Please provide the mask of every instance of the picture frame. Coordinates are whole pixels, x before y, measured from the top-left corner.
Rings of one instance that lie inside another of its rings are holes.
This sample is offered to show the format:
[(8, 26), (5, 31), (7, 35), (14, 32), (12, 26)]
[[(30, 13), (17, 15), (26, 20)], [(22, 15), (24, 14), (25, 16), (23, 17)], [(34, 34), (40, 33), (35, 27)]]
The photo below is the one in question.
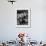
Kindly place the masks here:
[(19, 28), (30, 28), (31, 26), (31, 9), (27, 8), (17, 8), (16, 11), (16, 27)]

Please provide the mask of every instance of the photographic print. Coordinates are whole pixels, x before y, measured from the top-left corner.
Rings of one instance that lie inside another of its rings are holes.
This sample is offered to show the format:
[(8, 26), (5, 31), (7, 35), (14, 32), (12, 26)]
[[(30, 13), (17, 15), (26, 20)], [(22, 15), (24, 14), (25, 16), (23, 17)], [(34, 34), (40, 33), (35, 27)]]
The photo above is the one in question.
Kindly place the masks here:
[(16, 23), (17, 27), (29, 27), (30, 25), (30, 10), (28, 9), (17, 9), (16, 12), (17, 10), (16, 17), (16, 21), (17, 19)]

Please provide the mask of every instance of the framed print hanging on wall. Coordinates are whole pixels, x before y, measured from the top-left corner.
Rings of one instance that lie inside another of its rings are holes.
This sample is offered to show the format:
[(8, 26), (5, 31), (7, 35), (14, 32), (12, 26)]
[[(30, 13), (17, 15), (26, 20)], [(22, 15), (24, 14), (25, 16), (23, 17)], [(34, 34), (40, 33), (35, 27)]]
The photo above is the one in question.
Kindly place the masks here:
[(16, 27), (20, 28), (20, 27), (24, 28), (25, 27), (30, 27), (31, 25), (31, 13), (30, 9), (26, 8), (18, 8), (20, 9), (16, 9)]

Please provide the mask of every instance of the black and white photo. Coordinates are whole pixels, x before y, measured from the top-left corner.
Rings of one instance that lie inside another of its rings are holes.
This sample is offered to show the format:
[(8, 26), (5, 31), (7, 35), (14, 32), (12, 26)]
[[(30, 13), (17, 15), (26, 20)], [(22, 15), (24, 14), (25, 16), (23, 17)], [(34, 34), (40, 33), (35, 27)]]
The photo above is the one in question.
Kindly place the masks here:
[(28, 25), (28, 10), (17, 10), (17, 25)]

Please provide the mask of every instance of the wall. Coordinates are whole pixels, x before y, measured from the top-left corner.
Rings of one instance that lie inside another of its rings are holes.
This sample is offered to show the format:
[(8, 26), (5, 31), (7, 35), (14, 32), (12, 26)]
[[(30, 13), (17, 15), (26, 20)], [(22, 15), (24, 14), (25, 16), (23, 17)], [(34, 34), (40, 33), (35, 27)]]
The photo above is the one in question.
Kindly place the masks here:
[[(10, 39), (15, 40), (16, 38), (18, 33), (22, 31), (23, 32), (29, 33), (30, 34), (32, 39), (35, 40), (39, 41), (42, 40), (46, 40), (45, 34), (46, 36), (46, 30), (45, 32), (46, 28), (46, 20), (45, 22), (46, 18), (46, 14), (45, 11), (46, 13), (45, 4), (45, 0), (17, 0), (17, 2), (12, 5), (11, 3), (7, 2), (7, 0), (0, 0), (0, 40), (12, 40)], [(16, 8), (31, 8), (31, 28), (16, 28), (16, 16), (15, 11), (16, 13)]]

